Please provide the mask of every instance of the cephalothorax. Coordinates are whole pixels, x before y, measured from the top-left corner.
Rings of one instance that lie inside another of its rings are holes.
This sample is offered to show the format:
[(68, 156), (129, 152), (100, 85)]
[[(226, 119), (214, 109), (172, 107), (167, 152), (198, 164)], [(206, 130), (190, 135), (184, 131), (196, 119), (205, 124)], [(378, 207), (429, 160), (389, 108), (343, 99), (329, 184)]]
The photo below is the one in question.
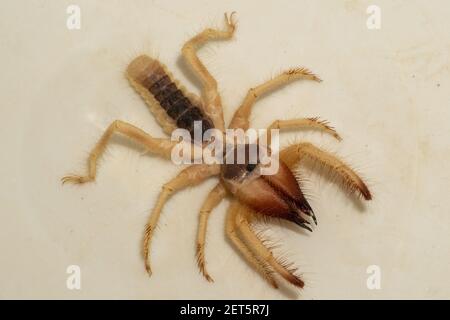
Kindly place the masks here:
[[(348, 189), (369, 201), (372, 197), (370, 192), (360, 177), (349, 167), (335, 156), (308, 143), (297, 143), (279, 151), (279, 169), (275, 175), (260, 175), (257, 164), (194, 164), (181, 171), (177, 176), (164, 185), (150, 216), (144, 232), (143, 249), (146, 271), (151, 274), (149, 254), (150, 242), (161, 212), (164, 205), (171, 195), (185, 187), (195, 185), (212, 176), (219, 176), (219, 182), (211, 191), (201, 207), (197, 240), (197, 259), (200, 270), (208, 281), (213, 281), (206, 269), (204, 252), (207, 221), (210, 213), (227, 195), (231, 196), (231, 203), (228, 210), (226, 222), (226, 233), (232, 242), (242, 255), (274, 288), (278, 287), (273, 274), (277, 273), (296, 287), (303, 287), (304, 283), (293, 268), (276, 258), (254, 231), (251, 224), (252, 220), (260, 216), (266, 216), (287, 219), (310, 231), (310, 217), (317, 224), (316, 217), (302, 192), (301, 187), (292, 171), (302, 159), (308, 159), (330, 169), (340, 176)], [(126, 75), (130, 83), (145, 101), (167, 135), (177, 128), (184, 128), (192, 134), (194, 127), (194, 121), (201, 121), (202, 133), (213, 127), (225, 132), (221, 100), (216, 81), (198, 58), (196, 51), (199, 46), (211, 40), (224, 40), (232, 38), (235, 30), (235, 23), (232, 16), (225, 15), (226, 26), (224, 30), (207, 29), (189, 40), (182, 48), (182, 56), (202, 83), (202, 96), (198, 97), (188, 92), (174, 78), (164, 65), (157, 60), (145, 55), (139, 56), (128, 65)], [(88, 175), (70, 175), (63, 178), (63, 182), (83, 183), (95, 180), (98, 158), (103, 152), (111, 136), (115, 133), (120, 133), (144, 146), (150, 152), (170, 159), (172, 149), (178, 142), (165, 138), (155, 138), (138, 128), (126, 122), (116, 120), (108, 128), (91, 153), (88, 160)], [(253, 105), (260, 96), (294, 80), (306, 80), (321, 81), (318, 77), (305, 68), (295, 68), (282, 73), (270, 80), (249, 90), (244, 100), (235, 113), (227, 128), (249, 129), (249, 118)], [(275, 120), (268, 129), (307, 128), (322, 130), (341, 140), (334, 129), (316, 118), (303, 118), (288, 120)]]

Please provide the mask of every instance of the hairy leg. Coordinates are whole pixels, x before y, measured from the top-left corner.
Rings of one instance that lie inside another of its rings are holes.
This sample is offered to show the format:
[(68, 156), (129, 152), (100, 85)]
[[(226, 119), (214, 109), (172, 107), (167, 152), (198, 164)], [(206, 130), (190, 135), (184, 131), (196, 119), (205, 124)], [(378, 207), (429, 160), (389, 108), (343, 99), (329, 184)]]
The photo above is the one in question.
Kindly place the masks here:
[(143, 253), (145, 261), (145, 265), (147, 272), (151, 275), (151, 271), (149, 253), (152, 235), (159, 219), (162, 208), (169, 198), (174, 193), (188, 186), (193, 186), (203, 181), (209, 177), (220, 174), (220, 166), (216, 165), (192, 165), (182, 171), (174, 178), (167, 183), (163, 185), (162, 190), (154, 207), (146, 225), (143, 242)]
[(310, 143), (299, 143), (283, 149), (280, 153), (280, 158), (288, 167), (292, 168), (300, 161), (307, 158), (316, 162), (336, 173), (343, 179), (344, 184), (351, 193), (357, 192), (367, 200), (371, 200), (372, 196), (368, 188), (361, 178), (347, 165), (337, 157), (316, 147)]
[(249, 246), (258, 257), (269, 265), (285, 279), (290, 283), (298, 287), (303, 288), (304, 284), (303, 280), (294, 273), (298, 270), (291, 267), (291, 264), (284, 262), (280, 262), (273, 254), (263, 243), (259, 237), (255, 233), (250, 226), (249, 219), (250, 209), (241, 205), (240, 206), (237, 210), (235, 219), (237, 227), (241, 232), (245, 240), (249, 245)]
[(149, 151), (169, 159), (171, 155), (171, 150), (177, 143), (176, 141), (172, 141), (168, 139), (154, 138), (142, 130), (128, 123), (118, 120), (116, 120), (110, 125), (96, 145), (90, 153), (88, 160), (88, 174), (84, 176), (78, 175), (69, 175), (62, 178), (63, 183), (69, 182), (74, 183), (83, 183), (95, 180), (97, 168), (97, 161), (104, 151), (110, 139), (114, 133), (119, 133), (129, 138), (143, 146)]
[(272, 123), (267, 129), (267, 145), (270, 146), (271, 138), (271, 130), (274, 129), (284, 130), (287, 129), (297, 129), (301, 128), (312, 129), (316, 129), (321, 130), (331, 135), (339, 141), (341, 141), (341, 138), (334, 128), (329, 125), (327, 121), (323, 121), (316, 118), (302, 118), (298, 119), (282, 120), (277, 120)]
[(230, 124), (229, 128), (241, 128), (245, 130), (249, 129), (249, 118), (253, 106), (257, 99), (263, 95), (293, 81), (302, 79), (307, 80), (313, 80), (318, 82), (322, 81), (319, 78), (307, 69), (303, 68), (298, 68), (294, 69), (291, 69), (260, 85), (249, 90), (242, 104), (235, 113)]
[(229, 207), (226, 219), (226, 233), (234, 245), (253, 268), (255, 268), (272, 287), (278, 288), (278, 285), (273, 277), (273, 271), (265, 262), (258, 260), (252, 252), (243, 241), (242, 241), (237, 232), (236, 219), (237, 210), (239, 209), (239, 203), (235, 199)]
[(204, 107), (207, 114), (213, 121), (216, 127), (217, 128), (223, 131), (225, 127), (224, 125), (223, 114), (220, 96), (217, 87), (217, 82), (209, 72), (199, 58), (196, 52), (197, 48), (209, 41), (214, 40), (224, 40), (231, 39), (234, 33), (236, 24), (233, 20), (233, 12), (229, 17), (225, 14), (226, 30), (219, 30), (208, 28), (192, 38), (183, 45), (182, 52), (185, 59), (200, 80), (203, 86), (203, 98), (206, 104)]
[(196, 253), (198, 266), (200, 270), (203, 275), (208, 281), (212, 282), (213, 280), (206, 270), (205, 251), (205, 243), (208, 219), (212, 210), (221, 202), (226, 195), (226, 191), (223, 185), (219, 182), (211, 191), (207, 197), (200, 210), (199, 223), (197, 238)]

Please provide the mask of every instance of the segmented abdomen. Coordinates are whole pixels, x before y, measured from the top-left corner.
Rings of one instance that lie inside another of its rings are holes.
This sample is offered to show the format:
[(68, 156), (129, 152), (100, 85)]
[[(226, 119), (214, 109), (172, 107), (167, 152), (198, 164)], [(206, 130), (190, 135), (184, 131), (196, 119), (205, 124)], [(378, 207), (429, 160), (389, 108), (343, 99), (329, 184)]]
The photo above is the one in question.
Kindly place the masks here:
[[(162, 64), (156, 60), (146, 56), (140, 56), (134, 60), (129, 66), (127, 72), (129, 77), (141, 87), (136, 89), (144, 96), (149, 93), (154, 98), (161, 108), (163, 108), (168, 116), (173, 119), (177, 127), (188, 130), (192, 138), (194, 137), (194, 121), (202, 121), (202, 134), (207, 130), (213, 127), (212, 121), (206, 116), (200, 106), (187, 97), (181, 88), (179, 88), (171, 76), (166, 71)], [(143, 89), (147, 92), (142, 92)]]

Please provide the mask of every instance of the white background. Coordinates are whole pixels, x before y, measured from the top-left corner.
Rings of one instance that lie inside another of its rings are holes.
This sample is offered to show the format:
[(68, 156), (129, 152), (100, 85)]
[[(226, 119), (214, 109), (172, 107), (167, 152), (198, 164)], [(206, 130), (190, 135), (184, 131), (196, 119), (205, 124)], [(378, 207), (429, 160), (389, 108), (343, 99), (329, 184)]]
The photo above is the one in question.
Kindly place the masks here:
[[(0, 158), (0, 298), (224, 298), (318, 299), (323, 298), (450, 298), (449, 264), (450, 216), (450, 148), (449, 137), (450, 3), (446, 1), (199, 1), (21, 1), (2, 1), (0, 8), (0, 128), (2, 152)], [(184, 72), (179, 54), (182, 43), (206, 26), (223, 26), (223, 12), (236, 11), (239, 24), (234, 41), (213, 44), (201, 50), (200, 55), (220, 84), (226, 120), (230, 119), (248, 89), (289, 67), (306, 66), (323, 78), (323, 84), (297, 82), (259, 101), (252, 116), (252, 127), (264, 128), (273, 120), (316, 115), (331, 122), (345, 139), (340, 143), (315, 131), (283, 134), (282, 143), (305, 140), (337, 153), (366, 178), (375, 198), (369, 205), (361, 205), (322, 175), (305, 170), (306, 186), (320, 223), (311, 235), (282, 222), (271, 225), (268, 234), (282, 246), (279, 250), (298, 265), (307, 285), (303, 291), (271, 289), (240, 257), (223, 234), (227, 199), (211, 215), (205, 256), (215, 283), (207, 283), (199, 273), (193, 255), (199, 208), (208, 191), (215, 185), (214, 179), (175, 195), (164, 209), (152, 248), (154, 277), (147, 278), (139, 251), (145, 221), (162, 185), (181, 169), (170, 162), (149, 156), (120, 139), (115, 139), (102, 161), (96, 183), (84, 186), (61, 186), (59, 178), (70, 172), (83, 172), (88, 153), (109, 123), (118, 118), (135, 124), (156, 136), (164, 135), (139, 97), (129, 87), (123, 75), (127, 63), (140, 53), (155, 55), (192, 91), (199, 92), (191, 74)], [(82, 268), (82, 290), (73, 291), (66, 289), (66, 267), (75, 264)], [(66, 30), (67, 5), (76, 3), (81, 9), (81, 30)], [(368, 30), (366, 8), (375, 3), (382, 9), (381, 30)], [(381, 290), (368, 290), (366, 268), (371, 265), (381, 266)]]

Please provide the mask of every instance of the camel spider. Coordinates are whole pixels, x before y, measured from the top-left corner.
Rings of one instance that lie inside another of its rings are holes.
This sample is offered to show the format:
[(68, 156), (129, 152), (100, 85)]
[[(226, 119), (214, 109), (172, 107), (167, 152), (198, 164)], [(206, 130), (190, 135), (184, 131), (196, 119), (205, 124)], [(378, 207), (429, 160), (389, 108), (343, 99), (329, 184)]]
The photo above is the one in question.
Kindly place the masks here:
[[(206, 268), (205, 255), (205, 237), (209, 215), (214, 208), (229, 194), (233, 197), (227, 213), (226, 224), (226, 233), (236, 248), (249, 263), (274, 287), (278, 287), (274, 277), (275, 272), (295, 286), (302, 288), (305, 284), (293, 268), (276, 258), (271, 251), (255, 233), (251, 224), (255, 217), (266, 216), (287, 219), (309, 230), (309, 217), (317, 224), (313, 211), (302, 193), (300, 185), (291, 170), (303, 159), (310, 159), (331, 170), (341, 177), (344, 184), (351, 191), (370, 201), (372, 196), (364, 182), (352, 169), (339, 159), (309, 143), (299, 143), (287, 147), (279, 153), (279, 169), (277, 175), (258, 175), (257, 166), (232, 164), (218, 165), (194, 164), (181, 171), (177, 176), (162, 186), (162, 190), (152, 211), (145, 228), (142, 248), (147, 272), (151, 276), (149, 253), (152, 236), (159, 219), (162, 208), (171, 195), (184, 188), (198, 184), (210, 177), (219, 176), (219, 182), (210, 192), (203, 204), (200, 211), (196, 250), (198, 266), (204, 277), (209, 281), (213, 281)], [(125, 73), (133, 88), (140, 94), (163, 129), (169, 136), (175, 128), (184, 128), (192, 132), (194, 121), (202, 120), (202, 133), (211, 128), (216, 128), (224, 132), (225, 128), (221, 100), (216, 81), (198, 57), (196, 51), (201, 45), (213, 40), (230, 40), (235, 32), (236, 24), (232, 15), (225, 14), (226, 29), (222, 30), (207, 29), (190, 39), (182, 48), (182, 56), (202, 83), (202, 96), (198, 97), (186, 91), (161, 62), (145, 55), (139, 56), (130, 63)], [(97, 161), (105, 149), (113, 133), (119, 133), (137, 142), (153, 153), (170, 159), (172, 149), (177, 142), (164, 138), (156, 138), (128, 123), (116, 119), (108, 128), (91, 152), (88, 161), (88, 175), (70, 175), (62, 178), (63, 183), (68, 182), (80, 184), (95, 180), (96, 175)], [(228, 128), (241, 128), (246, 131), (249, 127), (249, 117), (256, 100), (263, 95), (295, 80), (305, 80), (322, 81), (306, 68), (295, 68), (282, 73), (268, 81), (250, 89), (242, 103), (234, 114)], [(323, 130), (340, 140), (339, 136), (334, 129), (316, 118), (303, 118), (288, 120), (276, 120), (269, 127), (270, 129), (307, 128)]]

